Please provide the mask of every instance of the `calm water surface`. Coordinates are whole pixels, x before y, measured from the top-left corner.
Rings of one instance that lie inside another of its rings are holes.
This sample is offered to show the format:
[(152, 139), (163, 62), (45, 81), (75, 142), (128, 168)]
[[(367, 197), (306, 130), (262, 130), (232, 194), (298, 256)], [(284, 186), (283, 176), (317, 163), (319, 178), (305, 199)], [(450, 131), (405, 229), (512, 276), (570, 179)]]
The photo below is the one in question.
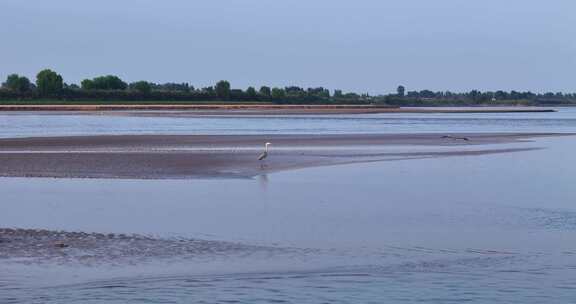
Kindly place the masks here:
[(398, 113), (355, 115), (319, 115), (255, 116), (170, 117), (138, 117), (122, 115), (94, 115), (63, 113), (14, 112), (0, 114), (0, 137), (21, 137), (77, 135), (128, 134), (299, 134), (392, 133), (453, 132), (573, 132), (576, 128), (576, 107), (571, 108), (558, 108), (559, 112), (551, 113), (434, 114), (404, 114)]
[[(295, 248), (303, 250), (289, 255), (273, 254), (264, 256), (224, 257), (202, 261), (167, 261), (135, 266), (78, 267), (53, 265), (31, 266), (0, 262), (0, 303), (436, 303), (459, 302), (486, 303), (573, 303), (576, 298), (576, 194), (572, 181), (576, 180), (576, 140), (571, 136), (516, 144), (522, 147), (540, 147), (544, 149), (507, 154), (397, 161), (307, 169), (278, 173), (245, 180), (139, 181), (35, 179), (0, 179), (0, 221), (4, 227), (60, 229), (96, 232), (118, 232), (191, 237)], [(545, 113), (546, 118), (533, 118), (541, 114), (520, 114), (515, 120), (477, 115), (469, 124), (458, 122), (463, 131), (510, 131), (529, 130), (575, 132), (573, 110), (567, 110), (558, 121)], [(358, 119), (346, 127), (343, 122), (354, 118), (318, 118), (332, 131), (356, 133)], [(431, 129), (455, 127), (454, 116), (439, 115), (435, 118), (424, 117)], [(400, 125), (386, 131), (403, 132)], [(498, 120), (496, 126), (483, 120)], [(104, 119), (142, 119), (113, 117)], [(273, 123), (255, 119), (256, 123)], [(278, 127), (279, 132), (292, 132)]]

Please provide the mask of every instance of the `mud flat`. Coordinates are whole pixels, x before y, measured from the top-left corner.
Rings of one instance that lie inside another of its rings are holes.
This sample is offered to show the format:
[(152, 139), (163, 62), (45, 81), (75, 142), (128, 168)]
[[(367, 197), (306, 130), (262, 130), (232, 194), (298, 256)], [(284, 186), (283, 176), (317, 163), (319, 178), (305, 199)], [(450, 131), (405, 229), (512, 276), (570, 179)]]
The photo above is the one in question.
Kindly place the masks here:
[[(534, 148), (486, 146), (492, 144), (516, 143), (546, 136), (562, 136), (558, 134), (452, 134), (448, 136), (440, 134), (402, 134), (364, 135), (192, 135), (141, 135), (32, 138), (0, 139), (0, 176), (9, 177), (107, 178), (140, 179), (177, 179), (200, 178), (248, 178), (267, 173), (300, 168), (362, 162), (424, 158), (506, 153), (529, 150)], [(262, 161), (257, 159), (265, 142), (271, 142), (272, 146), (268, 158)], [(406, 146), (403, 150), (388, 148), (392, 146)]]
[(265, 254), (283, 251), (279, 248), (250, 245), (228, 242), (178, 238), (162, 238), (139, 235), (91, 233), (29, 229), (22, 229), (0, 228), (0, 260), (26, 264), (56, 263), (63, 264), (82, 264), (86, 265), (99, 264), (132, 264), (160, 260), (189, 259), (205, 257), (213, 258), (264, 253)]
[[(91, 112), (114, 111), (131, 111), (130, 115), (154, 115), (158, 116), (169, 115), (268, 115), (287, 115), (294, 114), (298, 115), (345, 114), (396, 113), (496, 113), (555, 112), (555, 109), (539, 107), (493, 107), (413, 107), (407, 108), (379, 105), (279, 105), (263, 104), (259, 105), (253, 104), (116, 104), (60, 105), (0, 105), (0, 112), (19, 111), (70, 111)], [(168, 113), (154, 112), (155, 111), (169, 111)]]

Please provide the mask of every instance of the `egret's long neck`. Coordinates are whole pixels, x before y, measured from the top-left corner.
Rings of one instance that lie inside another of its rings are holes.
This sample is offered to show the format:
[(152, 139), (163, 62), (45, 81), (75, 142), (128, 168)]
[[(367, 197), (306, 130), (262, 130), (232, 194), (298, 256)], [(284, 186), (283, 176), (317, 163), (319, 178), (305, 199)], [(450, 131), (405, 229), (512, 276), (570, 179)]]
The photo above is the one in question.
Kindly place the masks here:
[(266, 144), (265, 147), (265, 152), (268, 152), (268, 146), (270, 146)]

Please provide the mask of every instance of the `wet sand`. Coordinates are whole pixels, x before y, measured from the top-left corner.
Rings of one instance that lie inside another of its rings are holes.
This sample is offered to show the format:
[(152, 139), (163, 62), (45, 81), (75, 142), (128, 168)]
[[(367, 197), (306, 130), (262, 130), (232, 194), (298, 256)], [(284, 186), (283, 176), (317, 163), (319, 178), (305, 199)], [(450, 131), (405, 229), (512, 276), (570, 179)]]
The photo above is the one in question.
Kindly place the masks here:
[[(452, 134), (447, 138), (442, 134), (400, 134), (364, 135), (192, 135), (131, 135), (0, 139), (0, 176), (9, 177), (103, 178), (140, 179), (235, 178), (247, 178), (278, 171), (301, 168), (363, 162), (503, 153), (523, 151), (534, 148), (486, 146), (481, 145), (521, 142), (544, 136), (561, 136), (561, 134)], [(263, 161), (257, 159), (265, 142), (271, 142), (272, 146), (268, 158)], [(392, 146), (412, 146), (420, 148), (407, 148), (401, 151), (388, 148)]]
[[(522, 106), (514, 107), (412, 107), (406, 108), (382, 105), (284, 105), (262, 104), (142, 104), (78, 105), (70, 105), (0, 105), (0, 112), (23, 111), (57, 111), (100, 112), (104, 111), (121, 112), (125, 115), (181, 116), (228, 115), (309, 115), (336, 114), (366, 114), (389, 113), (514, 113), (543, 112), (556, 112), (550, 108)], [(153, 112), (155, 111), (169, 111), (167, 112)]]
[(113, 265), (134, 264), (165, 259), (183, 258), (187, 259), (203, 257), (216, 258), (220, 256), (244, 255), (261, 252), (271, 253), (282, 249), (271, 247), (250, 245), (228, 242), (178, 238), (160, 238), (141, 235), (111, 234), (59, 231), (35, 229), (22, 229), (0, 228), (0, 260), (9, 260), (16, 263), (31, 264), (48, 263), (94, 265), (101, 264)]

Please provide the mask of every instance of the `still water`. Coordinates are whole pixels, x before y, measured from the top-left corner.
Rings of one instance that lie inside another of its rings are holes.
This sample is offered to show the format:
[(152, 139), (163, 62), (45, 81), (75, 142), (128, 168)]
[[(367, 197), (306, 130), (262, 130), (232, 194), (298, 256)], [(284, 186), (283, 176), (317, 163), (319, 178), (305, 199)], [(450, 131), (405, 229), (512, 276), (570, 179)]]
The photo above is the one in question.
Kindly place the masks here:
[[(57, 229), (96, 232), (120, 232), (220, 240), (299, 249), (291, 254), (272, 253), (265, 256), (227, 257), (201, 261), (168, 261), (128, 266), (89, 266), (27, 265), (0, 261), (0, 303), (445, 303), (449, 302), (494, 303), (573, 303), (576, 297), (576, 192), (573, 185), (576, 178), (576, 142), (573, 137), (560, 137), (515, 144), (521, 147), (538, 147), (543, 149), (505, 154), (397, 161), (306, 169), (284, 172), (243, 180), (140, 181), (123, 180), (0, 179), (0, 223), (5, 227)], [(560, 123), (552, 117), (534, 119), (533, 130), (575, 132), (576, 128), (570, 110), (568, 114), (560, 112)], [(518, 126), (524, 124), (502, 119), (499, 125), (457, 123), (474, 131), (510, 131), (501, 125)], [(357, 132), (356, 120), (344, 127), (343, 118), (335, 118), (334, 126), (324, 121), (330, 131)], [(454, 117), (440, 115), (436, 123), (415, 132), (452, 126)], [(495, 119), (476, 114), (474, 120)], [(538, 114), (518, 114), (522, 117)]]
[(35, 112), (0, 113), (0, 138), (20, 137), (82, 135), (137, 134), (307, 134), (394, 133), (451, 132), (573, 132), (576, 128), (576, 107), (570, 108), (558, 108), (556, 113), (497, 113), (477, 114), (473, 113), (451, 114), (407, 114), (397, 113), (354, 115), (304, 115), (254, 116), (213, 116), (191, 117), (170, 117), (170, 112), (166, 112), (161, 116), (152, 117), (144, 116), (139, 117), (115, 113), (110, 114), (50, 113), (39, 114)]

